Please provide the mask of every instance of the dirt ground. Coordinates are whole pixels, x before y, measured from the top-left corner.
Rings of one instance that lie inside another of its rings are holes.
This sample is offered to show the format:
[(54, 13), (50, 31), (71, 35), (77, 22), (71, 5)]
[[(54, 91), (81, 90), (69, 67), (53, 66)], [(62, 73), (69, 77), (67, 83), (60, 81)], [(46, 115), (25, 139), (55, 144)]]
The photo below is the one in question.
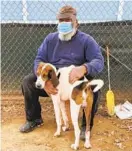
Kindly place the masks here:
[[(66, 132), (62, 132), (61, 136), (57, 138), (52, 136), (54, 133), (56, 129), (56, 125), (54, 115), (53, 107), (52, 103), (50, 99), (45, 100), (41, 99), (40, 101), (42, 106), (42, 116), (44, 120), (44, 125), (36, 129), (32, 132), (24, 134), (23, 134), (19, 132), (19, 128), (25, 121), (24, 105), (23, 100), (22, 98), (18, 98), (14, 100), (11, 99), (11, 98), (7, 98), (9, 99), (2, 100), (1, 110), (2, 120), (1, 118), (2, 126), (2, 137), (1, 141), (2, 147), (2, 151), (72, 151), (72, 149), (70, 149), (70, 145), (74, 142), (74, 133), (72, 124), (70, 124), (70, 130)], [(98, 112), (95, 118), (95, 124), (93, 130), (92, 129), (91, 140), (92, 148), (87, 151), (132, 151), (132, 120), (121, 120), (116, 117), (117, 116), (111, 117), (109, 117), (106, 110), (105, 103), (101, 101)], [(84, 142), (80, 140), (80, 146), (79, 150), (81, 151), (85, 151), (87, 150), (83, 146)], [(68, 108), (68, 103), (67, 106)], [(79, 120), (80, 122), (80, 117)]]

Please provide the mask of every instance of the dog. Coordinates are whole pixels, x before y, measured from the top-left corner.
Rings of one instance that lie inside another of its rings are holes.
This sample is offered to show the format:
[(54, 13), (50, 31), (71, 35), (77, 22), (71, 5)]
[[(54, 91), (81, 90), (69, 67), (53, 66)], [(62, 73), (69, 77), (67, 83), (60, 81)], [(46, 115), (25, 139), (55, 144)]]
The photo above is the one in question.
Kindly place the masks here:
[[(68, 118), (66, 113), (65, 102), (66, 100), (70, 100), (70, 105), (71, 117), (74, 128), (75, 138), (75, 142), (71, 146), (72, 149), (76, 150), (79, 148), (80, 132), (79, 126), (78, 123), (78, 119), (80, 108), (83, 107), (84, 109), (85, 114), (86, 118), (86, 125), (85, 140), (84, 147), (87, 148), (91, 148), (90, 139), (90, 119), (93, 101), (93, 92), (95, 92), (102, 88), (104, 84), (104, 82), (100, 79), (89, 81), (84, 77), (84, 79), (83, 80), (79, 80), (75, 82), (72, 84), (69, 83), (69, 75), (71, 71), (75, 66), (73, 65), (66, 67), (61, 68), (57, 71), (55, 67), (52, 64), (46, 63), (41, 62), (38, 66), (37, 71), (37, 76), (36, 87), (40, 89), (43, 89), (47, 80), (51, 80), (53, 84), (53, 86), (57, 88), (59, 92), (55, 95), (51, 95), (51, 98), (53, 102), (55, 112), (55, 116), (57, 125), (57, 129), (54, 135), (55, 136), (59, 136), (61, 132), (61, 126), (63, 131), (65, 131), (69, 129), (69, 125)], [(62, 126), (61, 119), (61, 113), (64, 122), (64, 126)], [(96, 85), (96, 87), (92, 91), (91, 87), (92, 85)]]

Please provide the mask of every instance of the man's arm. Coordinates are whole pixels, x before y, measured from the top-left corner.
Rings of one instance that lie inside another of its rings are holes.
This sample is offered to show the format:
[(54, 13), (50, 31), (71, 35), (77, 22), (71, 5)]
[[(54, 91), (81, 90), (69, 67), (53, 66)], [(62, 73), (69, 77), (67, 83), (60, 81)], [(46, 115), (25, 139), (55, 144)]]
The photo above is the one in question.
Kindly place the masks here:
[(94, 76), (101, 72), (103, 70), (104, 66), (104, 59), (102, 55), (100, 46), (97, 43), (92, 37), (88, 37), (90, 38), (87, 40), (86, 39), (85, 46), (85, 51), (86, 63), (84, 64), (87, 69), (87, 73), (85, 74), (89, 75)]
[(99, 46), (96, 42), (91, 36), (90, 39), (87, 39), (85, 45), (85, 55), (86, 61), (83, 65), (73, 68), (71, 72), (70, 73), (69, 78), (69, 82), (72, 83), (73, 83), (85, 75), (95, 76), (96, 75), (102, 71), (104, 66), (104, 59), (103, 57)]
[(39, 63), (42, 62), (48, 62), (47, 52), (48, 50), (48, 41), (47, 37), (46, 37), (38, 49), (38, 51), (36, 57), (34, 61), (34, 72), (36, 76), (36, 74), (37, 68)]

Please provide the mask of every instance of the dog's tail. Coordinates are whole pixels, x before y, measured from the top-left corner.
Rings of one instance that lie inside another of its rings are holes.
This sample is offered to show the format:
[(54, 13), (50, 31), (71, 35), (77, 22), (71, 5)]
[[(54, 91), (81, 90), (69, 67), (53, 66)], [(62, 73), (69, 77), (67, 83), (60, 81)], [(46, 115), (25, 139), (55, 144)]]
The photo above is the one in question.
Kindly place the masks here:
[(100, 79), (96, 79), (91, 81), (88, 83), (88, 87), (90, 85), (91, 86), (95, 85), (95, 89), (94, 87), (93, 92), (96, 92), (103, 87), (104, 83), (104, 81)]

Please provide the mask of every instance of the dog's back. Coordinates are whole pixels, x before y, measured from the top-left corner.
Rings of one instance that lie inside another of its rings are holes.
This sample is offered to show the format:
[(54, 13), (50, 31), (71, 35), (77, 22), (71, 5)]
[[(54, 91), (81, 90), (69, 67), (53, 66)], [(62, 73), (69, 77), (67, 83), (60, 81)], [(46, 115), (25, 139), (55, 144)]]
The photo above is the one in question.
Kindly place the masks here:
[(60, 68), (58, 71), (58, 74), (60, 74), (59, 79), (59, 85), (58, 87), (61, 100), (69, 100), (71, 98), (71, 94), (74, 87), (78, 85), (84, 81), (89, 81), (85, 79), (80, 81), (80, 80), (75, 82), (74, 84), (70, 84), (69, 81), (69, 75), (71, 71), (75, 66), (74, 65), (70, 65), (72, 66)]

